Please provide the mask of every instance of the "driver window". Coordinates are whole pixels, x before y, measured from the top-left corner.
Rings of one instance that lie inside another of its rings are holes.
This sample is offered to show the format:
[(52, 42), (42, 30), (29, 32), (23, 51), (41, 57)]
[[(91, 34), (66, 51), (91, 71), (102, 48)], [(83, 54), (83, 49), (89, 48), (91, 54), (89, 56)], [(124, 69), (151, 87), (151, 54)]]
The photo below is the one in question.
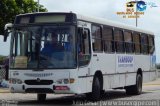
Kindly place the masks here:
[(90, 60), (91, 56), (90, 44), (89, 29), (85, 29), (79, 28), (78, 31), (78, 52), (79, 62), (79, 66), (83, 66), (88, 64)]

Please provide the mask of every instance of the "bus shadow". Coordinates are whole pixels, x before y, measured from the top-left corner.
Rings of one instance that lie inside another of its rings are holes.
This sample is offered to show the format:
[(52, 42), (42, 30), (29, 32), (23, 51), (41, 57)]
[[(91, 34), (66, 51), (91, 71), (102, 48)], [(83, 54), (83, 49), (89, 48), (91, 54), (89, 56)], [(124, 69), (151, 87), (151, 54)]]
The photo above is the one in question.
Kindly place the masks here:
[[(86, 99), (85, 95), (76, 95), (74, 96), (67, 96), (55, 98), (47, 98), (47, 100), (42, 102), (39, 102), (35, 100), (23, 101), (19, 101), (17, 105), (19, 106), (24, 105), (30, 106), (28, 105), (36, 106), (40, 106), (38, 105), (43, 106), (55, 105), (58, 106), (65, 105), (70, 106), (70, 105), (74, 106), (78, 106), (82, 105), (81, 106), (86, 103), (95, 103), (91, 101)], [(134, 96), (137, 96), (135, 95), (128, 95), (124, 92), (126, 91), (115, 90), (113, 91), (109, 91), (105, 92), (102, 96), (101, 101), (106, 101), (122, 98), (126, 98)], [(150, 92), (143, 92), (142, 94), (148, 93), (152, 93)]]

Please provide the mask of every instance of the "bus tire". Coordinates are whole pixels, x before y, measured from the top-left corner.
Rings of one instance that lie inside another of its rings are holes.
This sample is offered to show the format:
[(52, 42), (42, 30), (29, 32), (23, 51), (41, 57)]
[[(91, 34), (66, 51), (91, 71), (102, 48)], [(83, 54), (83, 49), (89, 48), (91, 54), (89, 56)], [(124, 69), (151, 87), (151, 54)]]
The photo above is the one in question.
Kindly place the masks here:
[(100, 82), (98, 77), (95, 77), (93, 81), (92, 90), (92, 92), (87, 94), (87, 99), (91, 100), (92, 101), (96, 101), (100, 100), (101, 95)]
[(136, 78), (136, 84), (132, 86), (126, 87), (126, 94), (131, 95), (138, 95), (142, 93), (142, 77), (139, 73)]
[(42, 102), (46, 100), (46, 94), (37, 94), (37, 101)]

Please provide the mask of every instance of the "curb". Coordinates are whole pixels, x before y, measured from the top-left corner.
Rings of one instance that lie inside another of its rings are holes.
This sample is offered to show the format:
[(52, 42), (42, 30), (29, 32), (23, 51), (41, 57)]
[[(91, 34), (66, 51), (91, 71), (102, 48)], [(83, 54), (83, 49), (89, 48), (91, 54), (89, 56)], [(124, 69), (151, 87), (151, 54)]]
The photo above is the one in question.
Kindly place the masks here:
[(143, 84), (143, 86), (160, 86), (160, 84)]
[(154, 85), (152, 86), (156, 85), (154, 86), (160, 86), (160, 78), (156, 78), (158, 79), (148, 82), (142, 84), (145, 86), (150, 85)]

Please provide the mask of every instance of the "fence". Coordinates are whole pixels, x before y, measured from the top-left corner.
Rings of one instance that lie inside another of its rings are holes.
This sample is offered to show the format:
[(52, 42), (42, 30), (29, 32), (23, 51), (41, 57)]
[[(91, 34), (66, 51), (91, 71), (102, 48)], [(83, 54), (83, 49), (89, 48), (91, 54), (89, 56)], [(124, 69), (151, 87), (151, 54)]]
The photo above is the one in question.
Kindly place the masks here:
[(5, 79), (6, 72), (4, 66), (2, 65), (0, 65), (0, 81), (1, 83), (3, 79)]
[(158, 69), (157, 72), (158, 76), (157, 74), (157, 77), (160, 78), (160, 69)]

